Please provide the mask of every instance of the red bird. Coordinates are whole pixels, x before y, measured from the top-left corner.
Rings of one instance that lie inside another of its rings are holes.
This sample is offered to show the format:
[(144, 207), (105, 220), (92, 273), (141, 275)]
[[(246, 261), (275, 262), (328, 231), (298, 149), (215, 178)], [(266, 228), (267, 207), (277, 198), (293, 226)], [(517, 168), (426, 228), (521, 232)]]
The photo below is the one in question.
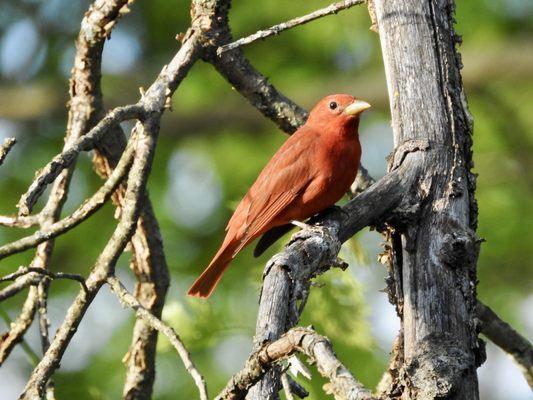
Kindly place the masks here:
[(240, 250), (261, 235), (265, 234), (256, 249), (256, 255), (263, 251), (283, 234), (289, 230), (291, 221), (302, 221), (335, 204), (348, 190), (356, 176), (360, 161), (361, 149), (358, 134), (359, 117), (362, 112), (371, 106), (367, 103), (344, 93), (325, 97), (313, 108), (306, 123), (288, 138), (262, 171), (235, 211), (226, 228), (227, 233), (222, 245), (206, 269), (190, 288), (188, 294), (197, 297), (209, 297), (213, 291), (227, 267)]

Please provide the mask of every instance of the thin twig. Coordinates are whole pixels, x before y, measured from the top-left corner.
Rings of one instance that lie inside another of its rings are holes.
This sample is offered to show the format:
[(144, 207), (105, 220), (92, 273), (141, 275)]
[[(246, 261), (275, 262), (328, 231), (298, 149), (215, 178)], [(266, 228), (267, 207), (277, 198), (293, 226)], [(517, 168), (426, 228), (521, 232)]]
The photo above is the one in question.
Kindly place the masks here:
[(123, 305), (135, 310), (137, 317), (141, 318), (153, 328), (159, 331), (167, 337), (178, 353), (184, 364), (186, 369), (192, 377), (200, 393), (200, 400), (207, 400), (207, 387), (203, 377), (196, 367), (192, 360), (188, 351), (183, 343), (172, 327), (167, 325), (141, 305), (137, 299), (133, 296), (115, 276), (112, 276), (107, 279), (107, 283)]
[(107, 180), (92, 197), (87, 200), (76, 210), (70, 215), (52, 224), (46, 229), (39, 230), (30, 235), (0, 247), (0, 259), (4, 258), (10, 255), (15, 254), (36, 246), (40, 244), (56, 237), (70, 230), (85, 220), (103, 206), (126, 175), (133, 161), (134, 147), (132, 142), (124, 152), (119, 163)]
[(366, 0), (345, 0), (332, 4), (329, 6), (315, 11), (306, 15), (299, 17), (290, 20), (259, 31), (253, 34), (217, 48), (217, 54), (220, 55), (225, 52), (251, 43), (260, 39), (264, 39), (271, 36), (276, 35), (284, 31), (300, 25), (302, 25), (325, 16), (338, 13), (338, 12), (356, 5), (362, 4)]
[(51, 279), (73, 280), (79, 282), (86, 291), (88, 289), (85, 285), (85, 279), (83, 276), (76, 274), (60, 272), (54, 272), (40, 268), (22, 266), (15, 272), (0, 278), (0, 282), (12, 281), (16, 280), (20, 277), (30, 274), (35, 274), (41, 276), (40, 280), (42, 280), (42, 277), (47, 277)]
[(2, 165), (5, 159), (12, 148), (16, 143), (17, 142), (15, 138), (6, 138), (3, 143), (0, 147), (0, 166)]
[(134, 104), (115, 108), (111, 111), (95, 126), (89, 132), (78, 139), (74, 143), (52, 159), (37, 175), (25, 194), (22, 195), (17, 206), (19, 209), (19, 215), (29, 215), (35, 203), (43, 192), (48, 184), (52, 183), (55, 179), (64, 169), (69, 167), (76, 159), (80, 152), (93, 150), (97, 142), (114, 126), (127, 120), (136, 119), (142, 119), (145, 114), (143, 106), (138, 104)]
[[(38, 306), (37, 310), (39, 317), (39, 329), (42, 353), (44, 355), (48, 349), (50, 344), (49, 330), (50, 324), (48, 317), (48, 300), (50, 280), (47, 276), (46, 278), (42, 279), (37, 286), (37, 292)], [(53, 380), (51, 377), (46, 383), (46, 400), (55, 400), (55, 385)]]
[(297, 396), (298, 398), (303, 399), (309, 396), (309, 392), (298, 382), (294, 379), (288, 374), (285, 374), (289, 383), (291, 391), (291, 393)]
[(533, 391), (533, 346), (528, 340), (517, 332), (508, 324), (504, 321), (492, 310), (489, 307), (478, 301), (476, 308), (476, 314), (482, 324), (481, 331), (485, 336), (507, 353), (511, 355), (522, 371), (525, 378)]

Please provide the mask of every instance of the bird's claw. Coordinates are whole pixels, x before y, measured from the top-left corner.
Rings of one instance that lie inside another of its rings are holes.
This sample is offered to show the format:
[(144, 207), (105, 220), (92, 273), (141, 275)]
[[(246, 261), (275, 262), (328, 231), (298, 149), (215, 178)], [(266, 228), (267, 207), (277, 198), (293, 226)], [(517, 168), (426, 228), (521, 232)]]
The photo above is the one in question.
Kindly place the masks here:
[(303, 230), (304, 229), (313, 229), (313, 226), (300, 221), (295, 220), (291, 220), (290, 223), (295, 226), (298, 227)]

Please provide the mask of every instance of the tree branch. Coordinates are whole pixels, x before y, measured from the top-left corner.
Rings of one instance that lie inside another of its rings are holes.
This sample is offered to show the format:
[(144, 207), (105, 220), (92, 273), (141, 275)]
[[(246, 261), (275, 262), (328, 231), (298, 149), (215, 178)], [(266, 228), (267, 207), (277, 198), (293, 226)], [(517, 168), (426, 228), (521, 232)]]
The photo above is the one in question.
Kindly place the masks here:
[(17, 318), (11, 323), (8, 331), (0, 336), (0, 367), (10, 354), (15, 345), (23, 340), (24, 333), (25, 333), (33, 321), (33, 317), (37, 308), (37, 287), (31, 287), (28, 295)]
[(204, 379), (194, 364), (187, 349), (172, 327), (168, 326), (139, 303), (139, 302), (124, 286), (116, 276), (112, 276), (107, 279), (107, 283), (118, 298), (122, 305), (133, 309), (136, 313), (137, 317), (142, 319), (154, 329), (164, 334), (176, 350), (183, 362), (187, 371), (189, 372), (199, 390), (201, 400), (207, 400), (207, 387)]
[(249, 389), (269, 371), (275, 363), (287, 358), (297, 351), (309, 357), (311, 363), (316, 363), (319, 373), (330, 381), (325, 387), (326, 393), (334, 395), (336, 399), (357, 400), (368, 400), (372, 399), (371, 393), (363, 387), (337, 358), (328, 339), (316, 333), (310, 328), (302, 328), (298, 327), (290, 330), (275, 341), (263, 345), (249, 357), (244, 368), (232, 377), (225, 388), (215, 399), (220, 400), (233, 400), (244, 399)]
[(135, 224), (138, 218), (147, 178), (149, 173), (159, 127), (156, 119), (152, 117), (144, 122), (143, 126), (138, 125), (131, 139), (137, 141), (135, 158), (128, 179), (128, 188), (126, 194), (126, 201), (127, 205), (124, 209), (120, 221), (111, 238), (96, 261), (89, 276), (85, 281), (86, 289), (81, 290), (68, 310), (65, 318), (43, 358), (35, 368), (20, 398), (22, 400), (27, 400), (39, 398), (43, 395), (45, 384), (59, 365), (64, 352), (90, 304), (105, 281), (114, 271), (115, 264), (134, 231)]
[(39, 225), (40, 214), (35, 215), (21, 216), (4, 216), (0, 215), (0, 226), (20, 228), (28, 228), (34, 226)]
[(478, 301), (476, 307), (477, 318), (481, 321), (481, 332), (490, 340), (504, 351), (512, 356), (521, 369), (528, 384), (533, 390), (533, 346), (528, 340), (513, 329), (510, 325), (505, 322), (492, 310), (489, 307)]
[(55, 157), (39, 172), (30, 186), (26, 193), (22, 195), (17, 206), (19, 209), (19, 215), (25, 216), (30, 213), (35, 203), (43, 192), (48, 184), (52, 183), (62, 171), (72, 165), (80, 152), (93, 150), (97, 142), (114, 126), (124, 121), (134, 119), (142, 119), (146, 113), (143, 105), (135, 104), (116, 108), (108, 113), (99, 123), (86, 134), (81, 137)]
[(199, 53), (198, 37), (193, 34), (185, 42), (169, 64), (164, 67), (155, 81), (146, 92), (141, 100), (142, 107), (147, 116), (142, 125), (138, 123), (131, 136), (130, 140), (135, 140), (135, 157), (129, 174), (125, 202), (120, 221), (110, 240), (96, 262), (86, 282), (88, 293), (80, 292), (69, 309), (63, 322), (44, 357), (34, 370), (21, 397), (24, 400), (33, 399), (43, 394), (43, 386), (58, 366), (61, 358), (84, 314), (96, 294), (105, 281), (113, 272), (114, 266), (116, 261), (133, 234), (145, 195), (145, 185), (150, 169), (159, 129), (159, 120), (167, 105), (167, 101), (198, 57)]
[(0, 259), (23, 251), (36, 246), (42, 243), (52, 239), (70, 230), (81, 223), (93, 214), (106, 203), (126, 175), (133, 161), (134, 149), (134, 145), (129, 145), (125, 151), (119, 163), (107, 180), (92, 197), (87, 200), (76, 210), (70, 215), (59, 221), (53, 223), (45, 229), (39, 230), (30, 235), (8, 244), (0, 246)]
[(26, 275), (18, 279), (11, 284), (0, 290), (0, 302), (12, 297), (29, 286), (37, 284), (41, 279), (40, 275), (35, 274), (30, 275)]
[(284, 31), (307, 23), (322, 17), (330, 15), (359, 4), (365, 3), (365, 0), (347, 0), (334, 3), (327, 7), (315, 11), (306, 15), (292, 19), (286, 22), (278, 24), (266, 29), (257, 32), (253, 34), (217, 48), (217, 54), (220, 55), (226, 52), (251, 43), (260, 39), (264, 39), (271, 36), (276, 35)]
[(21, 277), (25, 276), (29, 274), (33, 274), (31, 281), (37, 276), (39, 278), (37, 282), (33, 283), (37, 283), (45, 277), (52, 279), (74, 280), (81, 284), (84, 289), (88, 290), (85, 284), (85, 279), (81, 275), (69, 273), (59, 272), (54, 272), (40, 268), (31, 267), (27, 267), (21, 266), (16, 272), (12, 273), (0, 278), (0, 282), (14, 281)]
[(0, 147), (0, 166), (2, 165), (5, 159), (12, 148), (16, 143), (17, 142), (15, 138), (6, 138), (3, 143)]

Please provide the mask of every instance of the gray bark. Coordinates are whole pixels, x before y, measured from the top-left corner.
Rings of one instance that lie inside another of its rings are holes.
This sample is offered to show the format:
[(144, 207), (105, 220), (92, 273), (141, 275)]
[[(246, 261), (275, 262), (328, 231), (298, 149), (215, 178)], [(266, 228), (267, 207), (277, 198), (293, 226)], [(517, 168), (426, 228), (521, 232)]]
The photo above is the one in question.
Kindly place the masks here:
[(402, 246), (403, 332), (404, 370), (408, 372), (408, 378), (402, 384), (405, 390), (402, 398), (417, 399), (449, 398), (460, 399), (478, 399), (476, 364), (478, 349), (475, 315), (476, 264), (478, 252), (478, 242), (475, 236), (477, 209), (474, 197), (475, 181), (471, 171), (471, 122), (465, 103), (459, 70), (460, 60), (455, 50), (457, 38), (453, 30), (454, 1), (432, 0), (428, 2), (409, 0), (375, 0), (376, 17), (382, 48), (390, 100), (395, 146), (424, 139), (429, 145), (428, 152), (412, 154), (412, 160), (424, 166), (418, 190), (428, 192), (416, 213), (416, 217), (402, 228)]

